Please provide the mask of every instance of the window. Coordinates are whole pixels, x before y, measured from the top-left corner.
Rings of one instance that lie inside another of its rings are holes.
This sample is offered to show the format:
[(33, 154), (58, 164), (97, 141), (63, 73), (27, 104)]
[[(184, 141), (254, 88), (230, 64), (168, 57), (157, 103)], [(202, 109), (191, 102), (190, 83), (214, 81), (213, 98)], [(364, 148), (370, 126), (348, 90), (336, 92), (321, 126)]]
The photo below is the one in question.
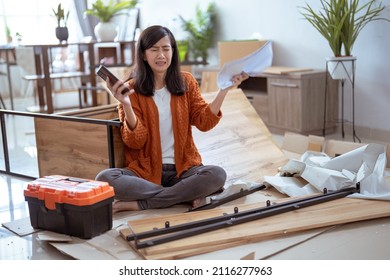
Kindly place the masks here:
[(16, 33), (21, 35), (22, 44), (53, 43), (58, 43), (58, 40), (55, 35), (55, 29), (57, 26), (56, 19), (54, 18), (52, 9), (56, 9), (59, 3), (61, 3), (64, 9), (70, 12), (68, 21), (69, 37), (68, 41), (72, 42), (79, 41), (82, 36), (78, 21), (77, 14), (75, 9), (73, 0), (63, 0), (59, 1), (47, 0), (31, 0), (27, 1), (23, 0), (2, 0), (0, 4), (0, 45), (7, 43), (7, 39), (6, 32), (4, 32), (8, 27), (13, 38), (13, 43), (16, 43)]

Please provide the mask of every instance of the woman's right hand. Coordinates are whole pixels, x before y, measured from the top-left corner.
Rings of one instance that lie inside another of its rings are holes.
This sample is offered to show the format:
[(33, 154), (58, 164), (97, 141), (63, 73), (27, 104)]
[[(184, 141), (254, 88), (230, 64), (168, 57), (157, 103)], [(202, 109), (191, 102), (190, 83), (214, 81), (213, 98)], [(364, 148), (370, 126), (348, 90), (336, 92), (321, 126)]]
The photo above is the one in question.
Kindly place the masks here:
[[(133, 92), (134, 94), (134, 89), (130, 89), (127, 85), (122, 82), (124, 81), (119, 80), (114, 84), (112, 85), (109, 78), (107, 77), (106, 81), (108, 89), (109, 89), (114, 98), (124, 105), (131, 105), (131, 102), (129, 97)], [(127, 91), (125, 90), (128, 89)]]
[[(115, 84), (111, 85), (110, 82), (109, 78), (106, 79), (107, 86), (114, 98), (123, 105), (123, 109), (125, 114), (125, 118), (127, 122), (129, 128), (132, 130), (136, 127), (137, 123), (137, 118), (131, 105), (130, 97), (129, 96), (134, 93), (134, 89), (131, 89), (125, 84), (120, 80), (118, 80)], [(125, 90), (128, 89), (127, 91)]]

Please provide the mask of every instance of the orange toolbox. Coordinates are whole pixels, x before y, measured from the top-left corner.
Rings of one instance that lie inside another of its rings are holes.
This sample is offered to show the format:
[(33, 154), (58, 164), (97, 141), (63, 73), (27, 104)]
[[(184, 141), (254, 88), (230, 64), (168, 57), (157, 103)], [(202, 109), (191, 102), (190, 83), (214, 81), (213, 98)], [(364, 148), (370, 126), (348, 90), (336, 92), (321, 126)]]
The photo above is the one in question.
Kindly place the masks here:
[(70, 177), (59, 175), (53, 175), (40, 178), (28, 183), (27, 187), (24, 191), (25, 199), (28, 203), (31, 224), (33, 228), (43, 229), (74, 236), (85, 239), (91, 238), (112, 229), (112, 203), (114, 199), (114, 189), (105, 182)]

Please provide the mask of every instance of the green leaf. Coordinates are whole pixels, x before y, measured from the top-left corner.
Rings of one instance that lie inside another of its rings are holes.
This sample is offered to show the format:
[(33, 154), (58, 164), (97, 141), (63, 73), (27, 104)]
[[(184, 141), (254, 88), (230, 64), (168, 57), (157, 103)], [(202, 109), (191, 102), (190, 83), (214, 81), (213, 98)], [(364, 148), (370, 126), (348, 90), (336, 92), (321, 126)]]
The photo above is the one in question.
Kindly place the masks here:
[(85, 11), (85, 14), (94, 16), (100, 20), (102, 22), (108, 22), (115, 16), (119, 15), (123, 10), (123, 14), (126, 10), (133, 8), (137, 5), (138, 1), (138, 0), (125, 1), (119, 2), (115, 2), (112, 0), (109, 1), (107, 5), (104, 4), (102, 0), (97, 0), (96, 2), (92, 4), (92, 8)]
[[(384, 9), (381, 1), (371, 0), (361, 5), (359, 5), (360, 0), (320, 0), (321, 4), (321, 8), (319, 11), (315, 11), (310, 5), (306, 3), (306, 6), (302, 7), (300, 12), (304, 17), (326, 40), (335, 56), (342, 56), (342, 50), (344, 47), (344, 55), (350, 56), (351, 54), (353, 46), (361, 30), (370, 22), (378, 20), (385, 20), (390, 22), (390, 20), (379, 16)], [(378, 2), (375, 7), (376, 2)]]
[(189, 41), (189, 50), (192, 54), (195, 59), (201, 57), (204, 63), (206, 62), (208, 57), (208, 50), (213, 44), (213, 40), (215, 35), (216, 15), (216, 9), (214, 3), (210, 3), (204, 11), (197, 4), (195, 18), (190, 20), (185, 20), (182, 16), (178, 16), (182, 22), (182, 26), (184, 30), (188, 32), (189, 36), (188, 43)]

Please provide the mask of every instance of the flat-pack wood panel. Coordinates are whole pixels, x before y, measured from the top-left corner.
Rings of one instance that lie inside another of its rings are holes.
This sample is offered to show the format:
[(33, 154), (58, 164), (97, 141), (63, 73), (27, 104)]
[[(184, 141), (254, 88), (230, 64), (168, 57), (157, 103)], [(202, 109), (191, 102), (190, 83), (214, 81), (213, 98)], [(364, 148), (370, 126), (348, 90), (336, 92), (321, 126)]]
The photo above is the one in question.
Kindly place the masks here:
[[(87, 179), (94, 179), (97, 173), (106, 168), (110, 167), (109, 162), (109, 150), (111, 146), (109, 142), (107, 125), (103, 124), (98, 124), (74, 120), (75, 121), (45, 118), (34, 118), (35, 126), (39, 173), (39, 177), (56, 174)], [(117, 115), (113, 106), (108, 112), (106, 108), (103, 109), (98, 107), (93, 110), (89, 109), (85, 110), (81, 109), (78, 114), (75, 112), (69, 113), (70, 116), (94, 119), (108, 120)], [(124, 154), (124, 145), (121, 139), (119, 127), (112, 126), (115, 167), (123, 167), (125, 163)]]

